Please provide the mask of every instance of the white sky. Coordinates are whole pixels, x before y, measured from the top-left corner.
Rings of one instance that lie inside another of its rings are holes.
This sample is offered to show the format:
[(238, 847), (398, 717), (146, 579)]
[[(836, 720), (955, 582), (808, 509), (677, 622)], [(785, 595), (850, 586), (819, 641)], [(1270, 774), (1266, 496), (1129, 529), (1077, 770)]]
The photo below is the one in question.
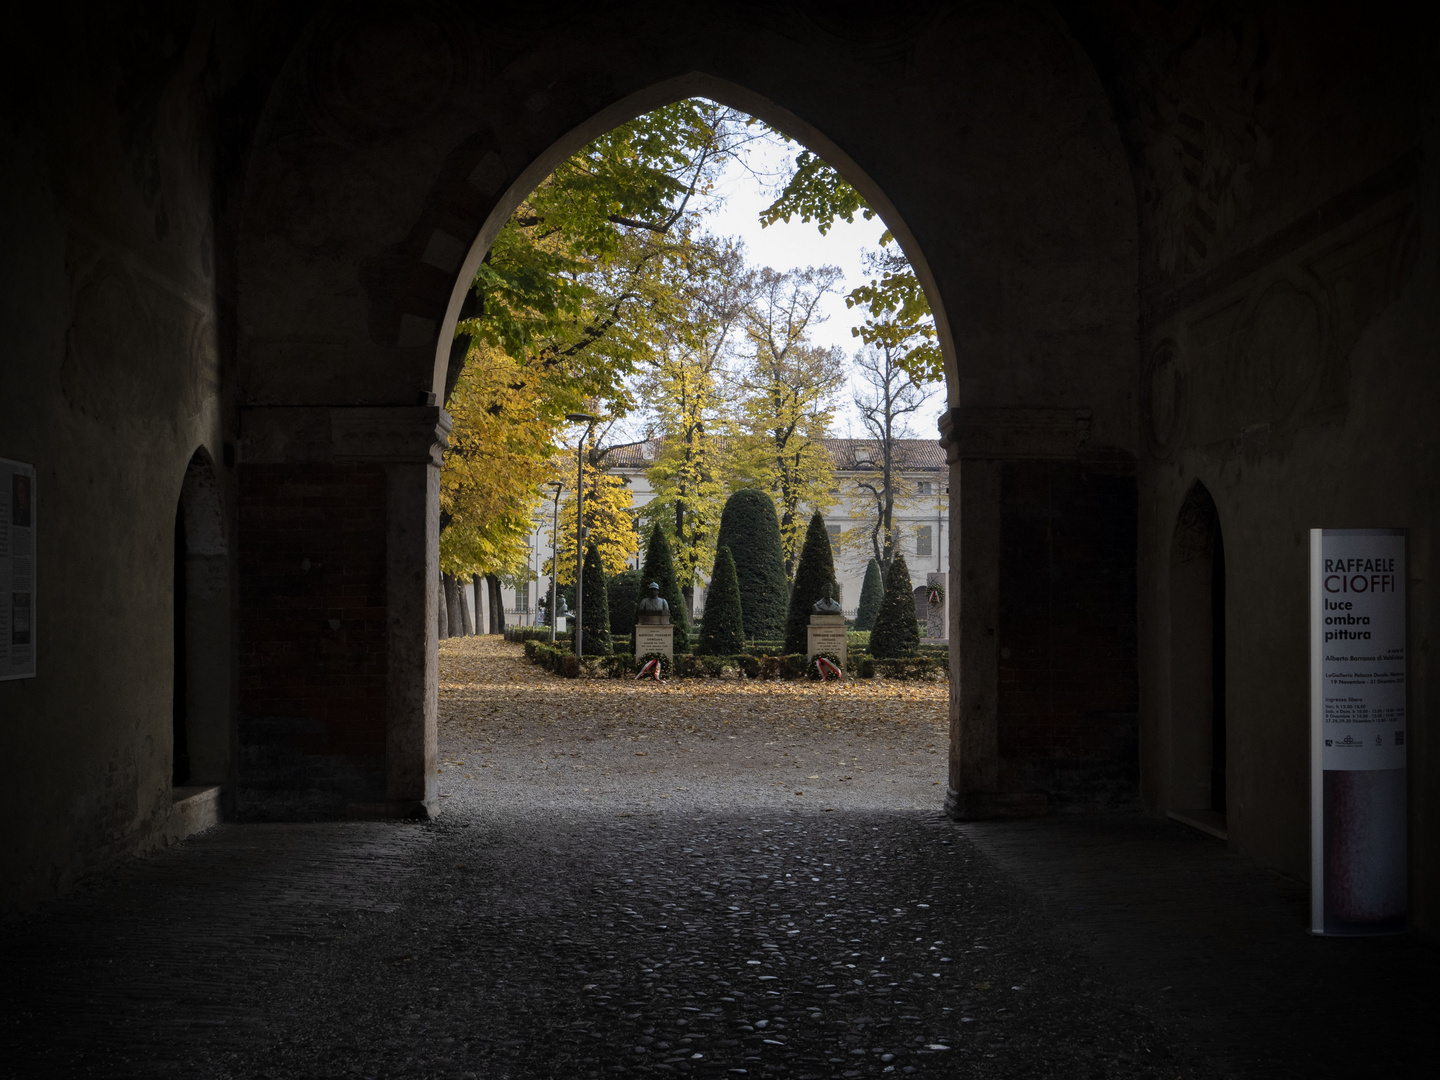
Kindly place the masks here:
[[(802, 223), (796, 218), (762, 228), (757, 215), (773, 201), (778, 181), (801, 148), (799, 143), (785, 144), (779, 137), (771, 136), (751, 144), (748, 168), (731, 161), (716, 188), (714, 203), (705, 216), (706, 229), (718, 235), (739, 237), (744, 240), (748, 262), (755, 267), (768, 266), (778, 271), (830, 264), (839, 267), (846, 277), (842, 285), (821, 307), (827, 319), (818, 325), (812, 324), (812, 341), (823, 346), (838, 346), (850, 358), (862, 343), (850, 331), (864, 321), (864, 310), (846, 308), (843, 295), (868, 279), (861, 260), (865, 250), (877, 250), (886, 225), (877, 217), (868, 221), (858, 215), (852, 225), (838, 219), (824, 236), (814, 223)], [(832, 435), (860, 437), (863, 433), (852, 399), (853, 393), (848, 383), (839, 398)], [(942, 385), (933, 383), (926, 406), (912, 417), (918, 438), (935, 437), (933, 418), (943, 407)]]

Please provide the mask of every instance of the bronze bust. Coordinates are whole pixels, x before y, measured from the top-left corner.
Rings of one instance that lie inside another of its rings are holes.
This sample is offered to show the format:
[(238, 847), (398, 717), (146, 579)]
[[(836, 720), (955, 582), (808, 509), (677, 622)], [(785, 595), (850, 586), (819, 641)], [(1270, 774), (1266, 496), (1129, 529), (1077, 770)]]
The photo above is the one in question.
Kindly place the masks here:
[(827, 583), (824, 587), (824, 596), (813, 605), (813, 613), (830, 615), (843, 613), (841, 605), (831, 597), (832, 588), (831, 584)]
[(654, 615), (660, 614), (665, 615), (669, 614), (668, 602), (659, 596), (659, 584), (653, 581), (648, 587), (648, 595), (641, 599), (639, 606), (640, 613)]

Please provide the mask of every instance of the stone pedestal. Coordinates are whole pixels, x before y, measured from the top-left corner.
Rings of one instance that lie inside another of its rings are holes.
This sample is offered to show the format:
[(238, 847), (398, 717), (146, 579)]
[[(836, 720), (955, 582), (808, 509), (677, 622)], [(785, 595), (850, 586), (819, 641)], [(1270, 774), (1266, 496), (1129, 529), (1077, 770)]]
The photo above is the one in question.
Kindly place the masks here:
[(649, 615), (641, 614), (635, 628), (635, 658), (654, 652), (662, 653), (673, 663), (673, 644), (674, 628), (667, 615)]
[(814, 657), (818, 653), (829, 653), (839, 658), (841, 668), (844, 669), (847, 655), (847, 634), (845, 620), (842, 614), (817, 614), (811, 615), (807, 632), (807, 659)]
[[(943, 572), (929, 572), (926, 577), (927, 599), (927, 638), (932, 641), (942, 641), (948, 639), (948, 575)], [(942, 593), (939, 603), (928, 603), (930, 591), (938, 587)]]

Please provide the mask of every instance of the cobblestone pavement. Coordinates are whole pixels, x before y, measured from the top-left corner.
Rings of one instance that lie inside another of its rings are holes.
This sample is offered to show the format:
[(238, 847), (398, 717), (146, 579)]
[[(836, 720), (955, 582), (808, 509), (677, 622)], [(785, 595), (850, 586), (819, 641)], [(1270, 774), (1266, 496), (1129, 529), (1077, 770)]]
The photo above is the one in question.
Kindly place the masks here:
[[(444, 813), (436, 822), (227, 825), (107, 876), (0, 930), (0, 1076), (193, 1077), (587, 1077), (642, 1075), (782, 1077), (1197, 1077), (1268, 1074), (1274, 1053), (1238, 1073), (1201, 1048), (1193, 1021), (1167, 1005), (1144, 972), (1109, 963), (1109, 944), (1047, 903), (1074, 876), (1036, 836), (1005, 849), (1002, 833), (957, 827), (937, 814), (932, 715), (884, 728), (865, 700), (801, 729), (763, 694), (750, 710), (716, 699), (717, 730), (672, 726), (663, 753), (633, 749), (658, 733), (642, 707), (607, 717), (585, 685), (533, 679), (492, 647), (490, 675), (449, 683), (442, 727)], [(1079, 918), (1110, 918), (1072, 888)], [(565, 727), (559, 691), (575, 694), (577, 719)], [(1285, 1044), (1284, 1032), (1251, 1032), (1251, 1042)], [(1027, 881), (1017, 864), (1042, 863), (1041, 877)], [(459, 647), (449, 648), (444, 672), (455, 675)]]
[(978, 858), (970, 845), (937, 817), (891, 812), (648, 813), (601, 815), (535, 810), (450, 816), (428, 825), (227, 825), (54, 905), (3, 941), (5, 1031), (0, 1053), (11, 1075), (282, 1077), (576, 1077), (678, 1073), (702, 1076), (1195, 1076), (1182, 1041), (1095, 978), (1075, 953), (1037, 927), (1033, 909)]

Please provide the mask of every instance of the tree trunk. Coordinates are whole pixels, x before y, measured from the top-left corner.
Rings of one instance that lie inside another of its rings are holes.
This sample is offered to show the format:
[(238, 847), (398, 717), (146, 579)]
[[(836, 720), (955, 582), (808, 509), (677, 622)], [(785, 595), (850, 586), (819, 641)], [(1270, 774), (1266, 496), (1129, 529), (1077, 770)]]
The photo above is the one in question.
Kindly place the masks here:
[(446, 573), (441, 575), (446, 599), (448, 636), (455, 637), (461, 636), (463, 632), (462, 623), (460, 615), (460, 602), (455, 580), (453, 575)]
[(482, 576), (477, 574), (472, 576), (469, 586), (470, 593), (474, 600), (475, 630), (476, 634), (486, 634), (491, 632), (487, 620), (486, 605), (484, 601), (484, 588)]
[(443, 573), (437, 587), (438, 637), (442, 641), (449, 637), (449, 624), (447, 610), (447, 600)]
[(489, 586), (489, 593), (491, 604), (491, 633), (501, 634), (505, 633), (505, 623), (503, 602), (501, 594), (501, 585), (497, 576), (492, 574), (485, 576)]
[(456, 578), (456, 591), (460, 598), (460, 607), (463, 633), (467, 636), (474, 635), (477, 631), (477, 625), (471, 610), (471, 597), (466, 595), (467, 587), (462, 578)]

